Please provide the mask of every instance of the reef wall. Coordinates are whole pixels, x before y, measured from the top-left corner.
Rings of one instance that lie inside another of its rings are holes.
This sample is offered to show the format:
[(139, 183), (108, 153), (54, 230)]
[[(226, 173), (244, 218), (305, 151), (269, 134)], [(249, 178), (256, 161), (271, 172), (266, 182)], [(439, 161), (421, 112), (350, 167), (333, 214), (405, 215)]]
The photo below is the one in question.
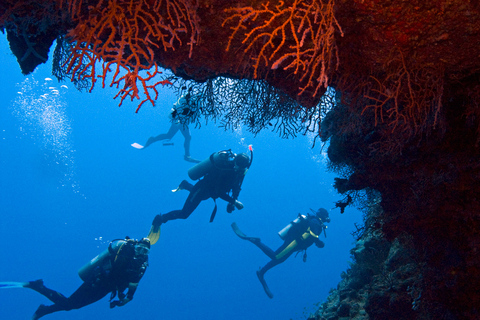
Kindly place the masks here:
[[(358, 202), (359, 190), (376, 190), (381, 209), (367, 210), (365, 231), (352, 253), (356, 262), (322, 310), (312, 318), (331, 319), (355, 317), (378, 319), (479, 319), (480, 296), (477, 292), (480, 281), (478, 250), (480, 243), (479, 162), (480, 120), (480, 4), (478, 0), (294, 0), (278, 1), (240, 0), (233, 3), (227, 0), (113, 0), (109, 1), (69, 0), (5, 0), (0, 3), (0, 29), (6, 30), (12, 51), (17, 57), (23, 73), (29, 73), (40, 63), (46, 62), (53, 40), (64, 35), (71, 46), (71, 54), (63, 66), (72, 77), (106, 85), (107, 75), (114, 76), (111, 85), (118, 85), (120, 98), (138, 99), (140, 104), (154, 102), (157, 83), (149, 82), (157, 72), (144, 76), (140, 72), (159, 66), (172, 70), (177, 76), (201, 82), (220, 76), (242, 79), (263, 80), (282, 90), (306, 109), (317, 108), (328, 85), (337, 90), (338, 102), (322, 120), (320, 111), (313, 120), (321, 124), (318, 135), (330, 144), (328, 152), (332, 167), (341, 177), (334, 183), (340, 193)], [(257, 117), (262, 117), (274, 111), (259, 108)], [(96, 62), (104, 66), (96, 70)]]

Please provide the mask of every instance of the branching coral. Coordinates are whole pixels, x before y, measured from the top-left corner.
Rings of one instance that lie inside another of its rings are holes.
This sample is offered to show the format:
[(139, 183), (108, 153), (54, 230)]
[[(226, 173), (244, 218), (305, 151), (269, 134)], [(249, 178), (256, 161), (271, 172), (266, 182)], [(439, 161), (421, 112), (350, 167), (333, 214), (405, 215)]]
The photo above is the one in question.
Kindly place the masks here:
[(382, 79), (372, 76), (373, 81), (369, 81), (372, 85), (364, 96), (371, 102), (363, 109), (374, 108), (376, 116), (376, 124), (378, 120), (384, 121), (384, 112), (393, 131), (401, 126), (403, 130), (408, 129), (413, 135), (424, 126), (434, 127), (440, 124), (439, 113), (442, 107), (443, 85), (443, 71), (441, 67), (419, 66), (414, 63), (415, 58), (411, 57), (407, 62), (404, 55), (401, 51), (389, 59), (388, 65), (386, 62), (386, 73)]
[(203, 117), (207, 120), (219, 121), (221, 126), (227, 129), (235, 129), (240, 126), (244, 125), (255, 135), (265, 128), (277, 132), (284, 138), (291, 137), (308, 132), (314, 132), (319, 135), (319, 124), (326, 111), (332, 107), (335, 98), (334, 93), (330, 92), (322, 97), (322, 102), (313, 108), (303, 108), (300, 104), (280, 90), (271, 86), (267, 82), (243, 79), (239, 80), (220, 77), (200, 83), (178, 79), (170, 76), (169, 80), (173, 83), (173, 87), (179, 96), (188, 92), (195, 98), (190, 100), (195, 102), (189, 108), (193, 111), (184, 119), (180, 116), (180, 122), (189, 123), (193, 122), (200, 126), (199, 118)]
[(262, 65), (268, 66), (272, 69), (282, 68), (292, 72), (299, 81), (304, 84), (299, 93), (301, 94), (308, 89), (313, 89), (313, 96), (319, 96), (323, 94), (328, 86), (329, 78), (338, 65), (337, 49), (334, 36), (336, 31), (343, 33), (334, 15), (334, 0), (294, 0), (289, 4), (281, 1), (272, 6), (268, 2), (263, 4), (261, 9), (251, 7), (233, 8), (225, 10), (231, 15), (223, 22), (223, 26), (233, 22), (232, 33), (229, 39), (227, 50), (232, 47), (232, 43), (238, 34), (244, 32), (242, 44), (246, 46), (243, 52), (252, 54), (254, 73), (254, 78), (259, 78), (259, 70)]
[[(67, 72), (68, 59), (70, 55), (72, 46), (63, 36), (59, 36), (56, 40), (56, 44), (52, 59), (52, 74), (60, 81), (64, 81), (69, 78), (70, 78), (76, 88), (80, 91), (87, 90), (91, 87), (91, 83), (86, 79), (78, 79)], [(84, 65), (79, 67), (84, 70), (85, 66)]]
[[(140, 98), (137, 82), (140, 82), (145, 97), (137, 107), (137, 113), (142, 104), (148, 101), (153, 105), (158, 96), (157, 86), (168, 84), (168, 80), (163, 80), (152, 83), (157, 75), (161, 74), (155, 62), (153, 47), (174, 50), (175, 42), (182, 43), (182, 34), (190, 33), (190, 44), (191, 51), (198, 36), (197, 22), (193, 4), (188, 1), (166, 0), (149, 1), (145, 0), (113, 0), (108, 2), (100, 1), (94, 6), (85, 7), (81, 1), (71, 1), (68, 6), (71, 11), (72, 19), (78, 22), (75, 28), (69, 31), (67, 36), (74, 44), (68, 64), (68, 72), (78, 79), (90, 79), (92, 90), (98, 78), (102, 79), (102, 86), (106, 85), (108, 73), (114, 72), (109, 86), (123, 87), (115, 97), (120, 97), (120, 106), (128, 96), (131, 100)], [(102, 69), (99, 75), (96, 74), (97, 62), (102, 61)], [(147, 70), (147, 77), (140, 76), (141, 70)], [(150, 91), (155, 92), (155, 98), (151, 96)]]
[[(126, 98), (141, 100), (137, 110), (147, 101), (153, 104), (158, 95), (156, 86), (167, 84), (167, 80), (159, 80), (157, 76), (161, 74), (156, 64), (155, 50), (175, 50), (175, 46), (181, 46), (185, 43), (190, 49), (190, 57), (199, 35), (198, 18), (196, 14), (197, 4), (195, 0), (112, 0), (108, 1), (48, 0), (40, 2), (28, 1), (7, 3), (5, 12), (0, 12), (0, 25), (5, 25), (21, 36), (27, 32), (30, 36), (43, 33), (55, 23), (74, 26), (68, 32), (66, 38), (71, 44), (69, 57), (63, 66), (67, 71), (61, 71), (63, 75), (69, 74), (74, 82), (83, 83), (87, 80), (91, 84), (90, 91), (94, 87), (97, 80), (102, 79), (102, 87), (107, 84), (121, 88), (116, 97), (120, 97), (120, 106)], [(37, 53), (30, 38), (25, 38), (25, 43), (28, 47), (24, 56), (33, 54), (43, 61), (47, 59)], [(21, 19), (17, 21), (16, 16), (28, 16), (33, 14), (37, 15), (31, 19)], [(35, 22), (34, 29), (28, 22)], [(140, 71), (145, 71), (146, 75), (142, 76)], [(57, 56), (57, 61), (64, 59)], [(62, 67), (56, 66), (57, 71)]]

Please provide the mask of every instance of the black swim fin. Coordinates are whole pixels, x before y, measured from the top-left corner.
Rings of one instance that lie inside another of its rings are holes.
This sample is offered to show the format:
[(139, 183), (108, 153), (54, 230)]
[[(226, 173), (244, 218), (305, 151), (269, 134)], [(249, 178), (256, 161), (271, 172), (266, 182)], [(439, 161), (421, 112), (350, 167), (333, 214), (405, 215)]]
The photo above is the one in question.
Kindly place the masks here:
[(0, 282), (0, 287), (1, 289), (14, 288), (23, 288), (30, 283), (28, 282)]
[(231, 225), (231, 226), (233, 230), (236, 234), (239, 237), (245, 240), (248, 240), (248, 238), (239, 228), (235, 222), (234, 221)]
[(268, 287), (268, 284), (267, 286), (266, 282), (263, 277), (260, 273), (260, 271), (257, 271), (256, 273), (258, 278), (260, 281), (263, 287), (265, 292), (270, 299), (274, 298), (272, 293)]
[(257, 243), (260, 242), (260, 238), (250, 237), (249, 237), (246, 235), (240, 230), (235, 222), (234, 221), (231, 225), (231, 226), (233, 230), (236, 234), (236, 235), (242, 239), (250, 241), (253, 243)]

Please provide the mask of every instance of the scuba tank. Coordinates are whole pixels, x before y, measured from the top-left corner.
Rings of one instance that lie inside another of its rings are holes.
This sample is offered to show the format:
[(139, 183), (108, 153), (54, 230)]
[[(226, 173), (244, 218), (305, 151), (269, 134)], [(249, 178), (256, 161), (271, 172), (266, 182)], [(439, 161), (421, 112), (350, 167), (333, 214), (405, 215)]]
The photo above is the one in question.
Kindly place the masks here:
[(112, 256), (114, 256), (118, 253), (120, 249), (126, 242), (122, 239), (117, 239), (110, 242), (109, 247), (91, 260), (78, 270), (78, 274), (81, 279), (85, 282), (91, 282), (95, 280), (99, 273), (103, 273), (103, 271), (109, 271), (112, 267)]
[(209, 172), (213, 168), (213, 164), (210, 159), (211, 155), (210, 157), (202, 161), (189, 169), (187, 173), (190, 178), (190, 179), (195, 180), (199, 179)]
[(197, 164), (188, 170), (188, 176), (193, 180), (197, 180), (204, 176), (208, 173), (214, 168), (222, 170), (231, 169), (235, 166), (234, 165), (235, 154), (230, 150), (225, 150), (216, 152), (211, 155), (206, 159)]
[(297, 224), (301, 222), (301, 220), (307, 218), (303, 215), (299, 215), (299, 217), (298, 217), (278, 232), (278, 234), (282, 240), (285, 240), (285, 238), (288, 233), (294, 224)]

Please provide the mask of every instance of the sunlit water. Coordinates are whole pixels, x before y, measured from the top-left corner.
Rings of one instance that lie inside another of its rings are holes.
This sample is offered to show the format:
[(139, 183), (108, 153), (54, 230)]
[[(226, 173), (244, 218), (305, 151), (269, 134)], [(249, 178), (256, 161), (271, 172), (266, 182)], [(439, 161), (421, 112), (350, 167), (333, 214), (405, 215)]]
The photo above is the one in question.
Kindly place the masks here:
[[(0, 91), (3, 106), (0, 110), (0, 208), (2, 215), (0, 230), (5, 243), (0, 248), (0, 281), (27, 281), (43, 278), (47, 286), (69, 296), (82, 283), (76, 272), (88, 261), (107, 248), (109, 241), (128, 235), (136, 239), (145, 236), (155, 215), (182, 208), (188, 192), (170, 192), (183, 180), (192, 164), (183, 160), (183, 137), (178, 133), (167, 147), (157, 143), (144, 150), (131, 148), (133, 142), (144, 144), (149, 137), (168, 131), (168, 114), (177, 97), (168, 87), (162, 88), (155, 107), (146, 104), (135, 114), (137, 102), (126, 102), (119, 108), (115, 89), (96, 87), (92, 93), (78, 92), (70, 82), (58, 83), (51, 75), (49, 62), (40, 65), (32, 75), (22, 76), (4, 36), (0, 40), (0, 57), (3, 63)], [(312, 149), (315, 132), (289, 140), (280, 139), (277, 133), (264, 131), (255, 136), (240, 127), (233, 131), (226, 131), (209, 121), (200, 128), (192, 128), (191, 156), (203, 160), (213, 152), (225, 149), (248, 153), (248, 145), (253, 145), (254, 161), (245, 179), (239, 199), (246, 207), (228, 215), (225, 202), (218, 200), (218, 211), (214, 223), (208, 223), (214, 201), (204, 201), (188, 219), (169, 222), (163, 226), (161, 238), (150, 252), (150, 266), (140, 284), (133, 301), (124, 307), (109, 310), (107, 298), (82, 309), (48, 315), (44, 319), (105, 319), (224, 320), (305, 319), (339, 282), (341, 272), (347, 269), (353, 238), (350, 234), (361, 220), (361, 213), (349, 207), (342, 215), (333, 203), (343, 198), (332, 187), (335, 175), (326, 170), (326, 147), (317, 142)], [(230, 226), (233, 221), (249, 236), (261, 237), (263, 242), (275, 249), (283, 243), (277, 233), (300, 213), (307, 213), (322, 206), (330, 211), (331, 221), (323, 249), (309, 248), (306, 264), (300, 257), (292, 257), (266, 274), (265, 278), (275, 296), (272, 300), (266, 296), (254, 272), (269, 260), (257, 247), (236, 237)], [(11, 320), (29, 319), (40, 303), (49, 304), (46, 298), (30, 290), (0, 289), (0, 318)]]

